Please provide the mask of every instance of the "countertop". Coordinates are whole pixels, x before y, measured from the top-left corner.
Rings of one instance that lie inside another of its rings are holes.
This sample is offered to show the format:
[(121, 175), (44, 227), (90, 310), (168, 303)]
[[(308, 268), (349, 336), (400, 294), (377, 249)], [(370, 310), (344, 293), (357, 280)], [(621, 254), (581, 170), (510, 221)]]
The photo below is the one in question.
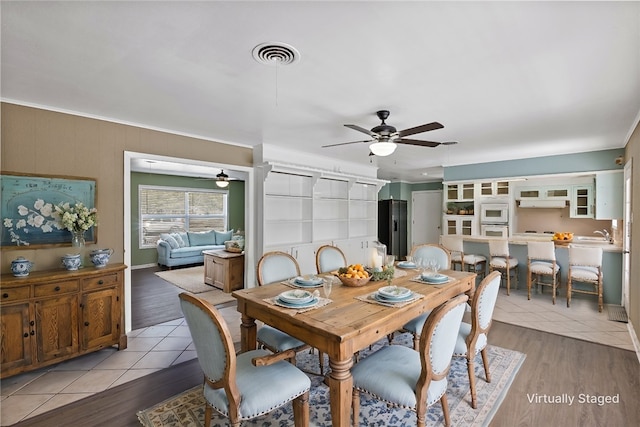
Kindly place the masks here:
[[(574, 236), (574, 241), (570, 244), (575, 245), (594, 247), (601, 247), (604, 251), (622, 253), (622, 247), (621, 243), (616, 242), (612, 244), (591, 236)], [(526, 233), (518, 233), (508, 238), (509, 244), (520, 245), (525, 245), (531, 241), (552, 241), (553, 234)], [(502, 238), (498, 237), (474, 236), (463, 236), (464, 241), (472, 242), (485, 243), (489, 242), (491, 240), (498, 240)], [(569, 246), (563, 245), (557, 245), (556, 248), (561, 249), (565, 249)]]

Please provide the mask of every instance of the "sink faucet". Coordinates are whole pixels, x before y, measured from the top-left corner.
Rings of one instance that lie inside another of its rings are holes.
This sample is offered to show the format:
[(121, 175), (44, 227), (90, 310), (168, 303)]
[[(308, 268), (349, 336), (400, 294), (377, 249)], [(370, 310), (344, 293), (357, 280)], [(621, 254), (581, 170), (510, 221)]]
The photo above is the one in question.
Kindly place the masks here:
[(601, 230), (603, 231), (599, 230), (594, 231), (594, 234), (598, 234), (602, 235), (604, 239), (608, 242), (612, 243), (612, 236), (611, 238), (609, 231), (606, 229)]

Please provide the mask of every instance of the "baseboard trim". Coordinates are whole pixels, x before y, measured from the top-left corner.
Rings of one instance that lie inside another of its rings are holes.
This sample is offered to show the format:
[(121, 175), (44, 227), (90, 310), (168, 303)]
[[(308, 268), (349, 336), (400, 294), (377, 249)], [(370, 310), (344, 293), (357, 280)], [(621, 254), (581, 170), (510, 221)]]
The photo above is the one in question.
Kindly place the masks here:
[(142, 269), (147, 268), (154, 267), (158, 265), (157, 263), (153, 263), (151, 264), (147, 264), (132, 266), (129, 268), (132, 270)]
[(629, 318), (629, 322), (627, 324), (628, 330), (632, 340), (639, 362), (640, 362), (640, 342), (633, 326), (633, 324)]

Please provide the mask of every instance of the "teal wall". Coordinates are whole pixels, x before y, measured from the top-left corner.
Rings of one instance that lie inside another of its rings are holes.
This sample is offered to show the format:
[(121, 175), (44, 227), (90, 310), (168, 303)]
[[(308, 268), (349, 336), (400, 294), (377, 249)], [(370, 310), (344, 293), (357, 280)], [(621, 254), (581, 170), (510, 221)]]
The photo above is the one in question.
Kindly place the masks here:
[[(214, 180), (209, 180), (187, 177), (141, 173), (131, 173), (131, 237), (132, 241), (131, 248), (131, 261), (132, 267), (157, 263), (157, 250), (153, 248), (139, 249), (139, 210), (138, 189), (139, 185), (151, 185), (171, 187), (212, 189), (221, 190), (215, 184)], [(245, 198), (245, 186), (243, 181), (231, 181), (228, 190), (228, 228), (245, 230), (244, 224)]]
[(592, 172), (606, 170), (623, 169), (623, 165), (617, 165), (614, 160), (620, 156), (624, 156), (624, 148), (617, 149), (562, 155), (503, 161), (456, 166), (444, 167), (444, 181), (451, 181), (472, 180), (492, 178), (500, 178), (582, 172)]

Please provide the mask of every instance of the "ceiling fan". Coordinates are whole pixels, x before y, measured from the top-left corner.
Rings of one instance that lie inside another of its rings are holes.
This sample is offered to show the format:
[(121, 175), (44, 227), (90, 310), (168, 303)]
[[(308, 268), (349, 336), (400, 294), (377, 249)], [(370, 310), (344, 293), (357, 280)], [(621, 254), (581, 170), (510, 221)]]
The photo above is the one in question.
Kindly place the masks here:
[(395, 150), (398, 144), (403, 144), (427, 147), (436, 147), (440, 145), (452, 145), (458, 143), (454, 141), (446, 142), (437, 142), (404, 138), (407, 136), (443, 128), (444, 126), (438, 122), (434, 122), (399, 131), (394, 127), (386, 124), (385, 120), (389, 117), (390, 113), (388, 110), (380, 110), (375, 113), (381, 121), (381, 124), (369, 130), (357, 125), (349, 124), (345, 124), (344, 126), (360, 132), (368, 134), (372, 139), (342, 143), (332, 144), (321, 146), (324, 148), (350, 144), (372, 142), (369, 147), (371, 151), (371, 155), (386, 156), (392, 154)]

